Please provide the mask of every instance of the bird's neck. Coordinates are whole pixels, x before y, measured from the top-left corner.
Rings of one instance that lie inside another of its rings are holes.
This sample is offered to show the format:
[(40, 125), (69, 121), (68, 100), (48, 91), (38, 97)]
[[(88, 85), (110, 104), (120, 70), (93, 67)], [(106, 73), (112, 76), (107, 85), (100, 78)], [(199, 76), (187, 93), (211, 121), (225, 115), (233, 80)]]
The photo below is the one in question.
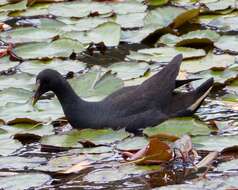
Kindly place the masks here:
[(75, 105), (76, 102), (77, 104), (83, 102), (83, 100), (77, 95), (68, 82), (64, 79), (63, 79), (57, 84), (57, 88), (52, 91), (56, 94), (56, 95), (63, 108), (66, 106)]

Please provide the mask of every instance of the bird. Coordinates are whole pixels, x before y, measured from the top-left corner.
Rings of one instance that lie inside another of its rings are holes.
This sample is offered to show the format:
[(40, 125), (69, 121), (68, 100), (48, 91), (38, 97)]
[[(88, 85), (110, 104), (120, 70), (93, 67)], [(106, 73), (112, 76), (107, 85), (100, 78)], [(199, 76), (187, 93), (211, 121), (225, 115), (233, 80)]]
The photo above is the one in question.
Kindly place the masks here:
[(187, 92), (180, 92), (175, 89), (196, 79), (176, 80), (180, 67), (183, 58), (181, 54), (178, 54), (165, 66), (157, 73), (139, 85), (124, 87), (112, 93), (100, 101), (91, 102), (84, 100), (78, 96), (65, 78), (55, 70), (49, 69), (45, 69), (38, 74), (36, 78), (36, 89), (32, 99), (33, 106), (45, 92), (52, 91), (56, 95), (61, 105), (66, 118), (73, 128), (80, 129), (90, 128), (94, 129), (109, 128), (116, 130), (123, 128), (129, 132), (136, 133), (147, 127), (153, 127), (171, 118), (193, 115), (200, 106), (211, 90), (214, 82), (213, 77), (207, 80), (194, 90)]

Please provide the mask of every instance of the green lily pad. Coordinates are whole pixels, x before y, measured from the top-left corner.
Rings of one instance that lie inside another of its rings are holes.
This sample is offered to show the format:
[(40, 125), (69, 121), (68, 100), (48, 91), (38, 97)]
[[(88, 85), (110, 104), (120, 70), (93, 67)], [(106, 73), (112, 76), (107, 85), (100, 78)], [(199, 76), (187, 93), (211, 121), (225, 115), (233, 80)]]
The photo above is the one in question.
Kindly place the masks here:
[(175, 55), (179, 54), (183, 54), (183, 58), (185, 59), (201, 57), (206, 55), (205, 51), (201, 49), (197, 49), (184, 47), (158, 47), (160, 48), (155, 48), (143, 49), (136, 51), (138, 52), (132, 52), (131, 50), (130, 55), (129, 55), (126, 57), (132, 60), (144, 61), (151, 62), (149, 61), (160, 62), (167, 62), (171, 61), (174, 56)]
[(9, 87), (11, 88), (7, 88), (1, 91), (0, 92), (0, 107), (5, 105), (10, 102), (20, 103), (24, 103), (28, 101), (32, 96), (32, 92), (29, 91), (24, 89), (15, 88)]
[(35, 4), (30, 7), (29, 6), (26, 10), (22, 11), (15, 12), (10, 14), (12, 16), (21, 16), (30, 17), (34, 16), (45, 15), (49, 14), (48, 8), (50, 4), (46, 3), (37, 3), (39, 4)]
[(226, 52), (238, 53), (237, 47), (238, 45), (238, 37), (236, 36), (225, 36), (225, 35), (221, 37), (214, 45), (218, 48)]
[(189, 60), (183, 61), (180, 69), (190, 73), (195, 73), (211, 69), (215, 69), (224, 70), (235, 63), (235, 57), (228, 54), (226, 54), (216, 55), (211, 52), (209, 52), (206, 57), (194, 60)]
[(0, 169), (20, 170), (24, 170), (27, 166), (28, 169), (33, 169), (40, 166), (42, 164), (46, 164), (47, 162), (46, 158), (38, 157), (21, 157), (13, 156), (10, 156), (6, 157), (0, 157)]
[(111, 153), (104, 153), (100, 154), (79, 154), (65, 155), (58, 157), (50, 159), (47, 165), (42, 166), (38, 167), (39, 170), (44, 171), (58, 172), (66, 170), (76, 164), (78, 164), (82, 162), (87, 161), (92, 165), (94, 162), (109, 158), (113, 156), (113, 154)]
[(0, 34), (1, 39), (9, 43), (18, 43), (35, 42), (42, 42), (51, 39), (59, 34), (59, 31), (55, 29), (43, 29), (32, 27), (27, 27), (25, 28), (19, 28), (1, 33)]
[(168, 34), (163, 35), (159, 40), (157, 43), (161, 43), (172, 46), (174, 45), (179, 46), (185, 46), (199, 44), (212, 44), (218, 40), (220, 36), (219, 34), (214, 31), (210, 30), (195, 30), (197, 31), (192, 31), (179, 37), (174, 35)]
[(237, 31), (238, 29), (238, 20), (237, 16), (232, 16), (234, 17), (228, 17), (226, 18), (220, 17), (209, 22), (208, 25), (209, 26), (211, 27), (215, 27), (220, 30), (226, 32), (233, 31)]
[(15, 54), (24, 59), (40, 59), (45, 58), (64, 57), (69, 57), (73, 52), (78, 53), (82, 51), (83, 51), (84, 47), (83, 46), (80, 42), (69, 39), (61, 39), (48, 43), (46, 42), (32, 43), (21, 45), (15, 48)]
[(75, 130), (70, 132), (66, 134), (60, 135), (47, 136), (43, 137), (41, 143), (43, 144), (56, 146), (63, 147), (82, 147), (82, 145), (78, 142), (81, 141), (89, 141), (97, 145), (114, 143), (114, 142), (122, 140), (127, 137), (129, 136), (129, 134), (123, 130), (115, 131), (111, 129), (101, 129), (97, 130), (93, 129), (84, 129), (82, 130)]
[[(205, 79), (207, 79), (213, 77), (215, 83), (220, 84), (229, 84), (230, 82), (231, 81), (237, 78), (237, 71), (234, 71), (230, 69), (227, 69), (223, 71), (216, 71), (208, 70), (200, 72), (194, 75), (194, 77), (199, 77)], [(191, 84), (196, 88), (199, 84), (200, 85), (202, 81), (195, 81)]]
[(12, 176), (4, 177), (0, 179), (0, 188), (9, 190), (22, 189), (28, 189), (36, 187), (39, 187), (47, 183), (51, 182), (51, 178), (50, 176), (46, 174), (36, 173), (22, 173)]
[(62, 36), (68, 38), (74, 39), (79, 41), (79, 42), (87, 44), (93, 42), (93, 43), (97, 43), (104, 42), (105, 45), (108, 46), (116, 46), (119, 44), (120, 38), (120, 34), (121, 30), (120, 25), (117, 24), (112, 22), (106, 22), (104, 23), (99, 25), (95, 28), (90, 31), (86, 32), (80, 32), (74, 31), (63, 34)]
[(76, 72), (78, 72), (83, 70), (86, 68), (86, 64), (77, 60), (68, 60), (55, 59), (51, 60), (45, 60), (47, 61), (37, 60), (27, 61), (22, 63), (19, 68), (23, 71), (30, 74), (36, 75), (41, 71), (45, 69), (52, 69), (56, 70), (62, 74), (66, 74), (71, 71)]
[(16, 11), (24, 10), (27, 9), (27, 0), (23, 0), (23, 1), (16, 2), (18, 3), (4, 5), (0, 7), (0, 12)]
[(0, 155), (5, 156), (7, 156), (13, 153), (17, 150), (21, 148), (22, 148), (23, 145), (20, 142), (11, 138), (13, 137), (9, 134), (0, 134), (0, 141), (1, 145), (0, 150)]
[(21, 124), (9, 125), (11, 126), (5, 125), (1, 126), (0, 128), (4, 130), (9, 134), (13, 135), (18, 134), (22, 134), (26, 133), (33, 134), (41, 136), (51, 135), (54, 134), (54, 129), (52, 125), (36, 125), (24, 123), (19, 123)]
[(54, 100), (50, 101), (51, 100), (46, 100), (44, 101), (39, 101), (37, 105), (37, 108), (32, 106), (30, 102), (30, 101), (26, 103), (20, 104), (22, 103), (7, 103), (4, 107), (0, 107), (0, 119), (4, 120), (7, 124), (24, 123), (32, 123), (34, 124), (40, 122), (46, 123), (51, 122), (55, 120), (64, 116), (62, 109), (58, 101)]
[(219, 164), (217, 168), (215, 169), (218, 171), (222, 171), (233, 170), (237, 170), (238, 169), (237, 165), (238, 167), (238, 160), (236, 159), (229, 161)]
[(143, 133), (149, 136), (153, 136), (157, 134), (163, 133), (173, 135), (180, 137), (184, 135), (184, 134), (188, 134), (193, 136), (202, 135), (206, 135), (210, 134), (211, 131), (206, 124), (200, 121), (190, 117), (180, 117), (182, 118), (170, 119), (162, 123), (161, 124), (154, 127), (151, 127), (144, 129)]
[[(91, 182), (96, 183), (107, 183), (115, 181), (121, 180), (134, 176), (145, 174), (149, 172), (154, 170), (155, 171), (161, 170), (161, 167), (159, 166), (155, 167), (151, 166), (144, 167), (142, 166), (138, 166), (130, 164), (126, 164), (122, 165), (118, 166), (120, 167), (104, 168), (95, 170), (84, 176), (83, 181)], [(116, 173), (117, 175), (114, 174)]]
[(190, 181), (189, 180), (189, 184), (170, 185), (164, 187), (156, 188), (154, 189), (157, 190), (176, 190), (180, 189), (187, 190), (191, 190), (195, 189), (198, 190), (202, 190), (207, 189), (205, 190), (212, 189), (216, 189), (220, 190), (227, 189), (233, 189), (237, 187), (237, 183), (238, 177), (236, 176), (221, 176), (217, 177), (209, 178), (204, 178), (200, 180), (194, 179), (196, 180)]
[(91, 12), (98, 12), (99, 14), (103, 14), (110, 13), (112, 10), (110, 6), (104, 3), (90, 2), (91, 3), (83, 2), (79, 2), (75, 1), (77, 2), (68, 2), (64, 3), (52, 4), (49, 8), (49, 13), (55, 15), (55, 16), (72, 17), (84, 17), (88, 16)]
[(130, 28), (143, 27), (144, 25), (144, 18), (146, 15), (146, 13), (144, 12), (140, 13), (134, 13), (126, 14), (116, 15), (116, 19), (115, 22), (119, 24), (122, 28)]
[(169, 1), (170, 0), (150, 0), (148, 1), (149, 5), (154, 6), (159, 6), (167, 4)]
[(120, 150), (126, 151), (133, 150), (138, 150), (143, 148), (147, 146), (149, 141), (144, 137), (130, 137), (132, 138), (127, 138), (119, 143), (117, 144), (116, 148)]
[(192, 138), (192, 142), (193, 142), (197, 150), (198, 149), (202, 150), (217, 151), (221, 151), (226, 148), (238, 145), (238, 136), (201, 136), (199, 137), (200, 136)]
[(173, 28), (177, 28), (182, 25), (186, 22), (199, 15), (199, 10), (197, 9), (192, 9), (188, 10), (184, 8), (168, 6), (166, 7), (158, 8), (149, 12), (145, 18), (145, 26), (152, 25), (156, 26), (157, 30), (163, 28), (167, 27), (172, 24), (173, 26)]
[(108, 67), (108, 68), (112, 70), (113, 73), (117, 73), (117, 77), (122, 78), (120, 79), (125, 80), (137, 78), (143, 76), (149, 68), (149, 65), (146, 63), (140, 62), (142, 63), (132, 62), (117, 62), (119, 63), (115, 63)]
[(112, 22), (106, 22), (108, 23), (104, 23), (98, 26), (94, 29), (89, 32), (88, 35), (92, 42), (96, 43), (103, 42), (107, 46), (116, 46), (119, 44), (120, 40), (120, 34), (121, 32), (120, 25), (117, 24)]
[(73, 88), (76, 92), (79, 95), (84, 98), (90, 98), (90, 100), (100, 100), (104, 98), (106, 96), (110, 94), (123, 86), (123, 84), (122, 80), (115, 77), (111, 74), (98, 71), (91, 71), (87, 73), (82, 75), (81, 75), (76, 78), (70, 79), (69, 81)]
[(0, 76), (0, 90), (7, 89), (11, 87), (11, 88), (15, 88), (27, 90), (31, 90), (33, 87), (34, 82), (35, 84), (35, 79), (30, 75), (26, 73), (19, 73), (9, 76)]
[(216, 1), (204, 3), (206, 7), (207, 7), (209, 11), (219, 11), (227, 9), (236, 8), (236, 4), (234, 0), (228, 0), (224, 1), (224, 0), (222, 1)]
[(176, 46), (182, 46), (194, 44), (211, 44), (215, 42), (219, 39), (220, 35), (214, 31), (210, 30), (196, 30), (183, 35), (179, 37), (177, 43), (176, 41)]

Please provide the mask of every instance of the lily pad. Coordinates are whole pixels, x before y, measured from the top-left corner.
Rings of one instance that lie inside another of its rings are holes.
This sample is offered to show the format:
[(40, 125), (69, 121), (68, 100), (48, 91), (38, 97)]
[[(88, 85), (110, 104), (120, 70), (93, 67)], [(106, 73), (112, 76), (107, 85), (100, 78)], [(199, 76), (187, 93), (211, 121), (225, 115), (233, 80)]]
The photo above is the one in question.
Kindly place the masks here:
[(26, 73), (19, 73), (9, 76), (0, 76), (0, 90), (7, 89), (9, 89), (9, 87), (14, 88), (22, 89), (27, 90), (31, 90), (33, 87), (34, 82), (35, 84), (35, 79), (30, 75)]
[(25, 134), (23, 133), (33, 134), (41, 136), (51, 135), (54, 134), (54, 129), (52, 125), (43, 125), (35, 124), (37, 125), (29, 124), (16, 124), (14, 125), (9, 125), (11, 126), (5, 125), (1, 126), (0, 128), (6, 131), (7, 131), (7, 133), (12, 135), (19, 134)]
[(45, 69), (52, 69), (56, 70), (62, 74), (66, 74), (71, 71), (76, 72), (78, 72), (83, 70), (86, 68), (86, 64), (77, 60), (68, 60), (54, 59), (52, 60), (45, 60), (47, 61), (39, 60), (35, 60), (23, 62), (20, 66), (19, 69), (27, 73), (31, 74), (36, 75), (41, 71)]
[(201, 137), (196, 137), (192, 138), (192, 140), (196, 148), (200, 150), (218, 151), (222, 151), (224, 149), (229, 147), (236, 146), (238, 145), (238, 136), (199, 136)]
[(143, 133), (149, 136), (153, 136), (157, 134), (163, 133), (173, 135), (180, 137), (185, 134), (188, 134), (193, 136), (202, 135), (206, 135), (210, 134), (211, 131), (206, 124), (193, 118), (189, 117), (186, 117), (182, 118), (170, 119), (157, 126), (144, 129)]
[(219, 34), (214, 31), (210, 30), (196, 30), (183, 35), (179, 37), (177, 43), (176, 41), (176, 46), (187, 46), (193, 44), (212, 44), (218, 40), (220, 36)]
[(160, 62), (167, 62), (171, 61), (174, 56), (175, 55), (179, 54), (183, 54), (183, 58), (186, 59), (192, 58), (201, 57), (206, 55), (205, 51), (201, 49), (197, 49), (184, 47), (158, 47), (160, 48), (155, 48), (143, 49), (136, 51), (138, 52), (133, 52), (131, 51), (129, 56), (128, 54), (127, 58), (134, 60), (143, 61), (151, 62), (149, 61)]
[(117, 24), (112, 22), (106, 22), (104, 23), (99, 25), (95, 28), (90, 31), (86, 32), (78, 32), (76, 31), (68, 32), (62, 35), (64, 37), (74, 39), (79, 41), (79, 42), (87, 44), (92, 42), (94, 43), (98, 43), (102, 42), (107, 46), (116, 46), (119, 44), (120, 38), (120, 34), (121, 30), (120, 25)]
[(167, 27), (172, 24), (173, 28), (177, 28), (182, 25), (186, 22), (199, 15), (199, 10), (197, 9), (192, 9), (188, 10), (184, 8), (168, 6), (166, 7), (158, 8), (149, 12), (145, 18), (145, 26), (152, 25), (157, 27), (157, 30), (163, 28)]
[(117, 62), (119, 63), (115, 63), (108, 67), (108, 68), (112, 70), (112, 72), (113, 72), (117, 73), (117, 77), (122, 78), (120, 79), (125, 80), (137, 78), (143, 76), (149, 68), (149, 65), (147, 63), (127, 62)]
[(24, 103), (28, 101), (32, 96), (32, 92), (31, 92), (27, 90), (16, 88), (15, 88), (9, 87), (11, 88), (7, 88), (1, 91), (0, 92), (0, 107), (5, 105), (10, 102), (20, 103)]
[(23, 157), (13, 156), (9, 156), (7, 157), (0, 157), (0, 169), (20, 170), (24, 170), (25, 168), (29, 169), (33, 169), (40, 166), (42, 164), (46, 164), (47, 162), (48, 161), (44, 158), (38, 157)]
[(123, 130), (118, 131), (114, 131), (111, 129), (102, 129), (98, 130), (92, 129), (84, 129), (82, 130), (75, 130), (63, 135), (56, 135), (45, 137), (43, 137), (41, 143), (43, 144), (56, 146), (63, 147), (82, 147), (79, 141), (89, 141), (94, 144), (98, 145), (105, 144), (109, 144), (118, 141), (122, 140), (127, 137), (129, 136), (129, 134)]
[(238, 160), (236, 159), (229, 161), (219, 164), (217, 168), (215, 169), (218, 171), (222, 171), (233, 170), (237, 170), (238, 169), (237, 164), (238, 166)]
[(12, 136), (8, 134), (0, 134), (0, 141), (1, 145), (0, 150), (0, 155), (5, 156), (7, 156), (13, 153), (17, 150), (21, 148), (22, 148), (22, 144), (19, 141), (12, 139)]
[(220, 70), (224, 70), (235, 63), (235, 57), (228, 54), (226, 54), (216, 55), (211, 52), (209, 52), (206, 57), (194, 60), (189, 60), (183, 61), (181, 66), (181, 70), (191, 73), (195, 73), (200, 72), (206, 70), (213, 69)]
[[(151, 171), (156, 170), (161, 170), (161, 168), (160, 166), (154, 167), (149, 167), (137, 166), (130, 164), (125, 164), (118, 167), (107, 168), (101, 169), (96, 170), (91, 172), (85, 176), (84, 176), (83, 180), (88, 182), (99, 183), (107, 183), (115, 181), (121, 180), (134, 176), (145, 174)], [(116, 173), (117, 175), (114, 174)]]
[(225, 36), (225, 35), (221, 37), (214, 45), (218, 48), (226, 52), (238, 53), (237, 47), (238, 45), (238, 37), (236, 36)]
[(113, 76), (112, 74), (99, 71), (91, 71), (87, 73), (79, 76), (77, 78), (71, 79), (69, 81), (73, 88), (76, 92), (79, 95), (85, 98), (92, 100), (100, 100), (111, 93), (120, 88), (123, 86), (123, 81)]
[(0, 179), (0, 188), (5, 189), (11, 190), (15, 190), (17, 186), (18, 189), (27, 189), (41, 186), (52, 181), (50, 176), (46, 174), (36, 173), (22, 173), (13, 176), (5, 177)]
[(126, 151), (133, 150), (138, 150), (143, 148), (146, 147), (149, 141), (144, 137), (130, 137), (132, 138), (128, 138), (124, 140), (117, 144), (116, 148), (120, 150)]
[(41, 29), (33, 27), (27, 27), (25, 28), (19, 28), (1, 33), (0, 35), (1, 39), (9, 43), (17, 43), (36, 42), (42, 42), (51, 39), (56, 36), (61, 32), (55, 29)]
[(27, 0), (23, 0), (23, 1), (16, 2), (18, 3), (4, 5), (0, 7), (0, 12), (16, 11), (24, 10), (27, 9)]
[(80, 42), (69, 39), (60, 39), (49, 43), (45, 42), (33, 43), (26, 44), (18, 46), (15, 50), (16, 55), (24, 59), (40, 59), (45, 58), (64, 57), (69, 57), (73, 52), (78, 53), (80, 53), (84, 48), (82, 44)]
[(233, 31), (237, 31), (238, 29), (238, 19), (236, 15), (235, 16), (224, 18), (225, 17), (220, 17), (209, 22), (208, 25), (208, 26), (217, 28), (218, 29), (221, 31), (226, 32)]

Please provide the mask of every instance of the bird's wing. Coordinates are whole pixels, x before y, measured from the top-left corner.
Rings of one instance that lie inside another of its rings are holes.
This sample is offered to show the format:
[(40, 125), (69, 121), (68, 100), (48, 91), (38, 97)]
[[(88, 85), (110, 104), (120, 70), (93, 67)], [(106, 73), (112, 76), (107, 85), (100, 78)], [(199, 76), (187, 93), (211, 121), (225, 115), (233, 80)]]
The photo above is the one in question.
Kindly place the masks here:
[(131, 115), (115, 119), (111, 119), (107, 125), (108, 126), (115, 129), (124, 128), (129, 132), (135, 133), (140, 129), (150, 126), (154, 126), (168, 119), (167, 115), (166, 115), (159, 110), (156, 110), (153, 109)]
[(168, 98), (168, 96), (172, 94), (172, 93), (175, 88), (176, 82), (176, 78), (179, 72), (179, 69), (183, 58), (181, 53), (180, 55), (175, 56), (169, 64), (165, 66), (162, 70), (141, 84), (138, 88), (138, 93), (142, 94), (145, 96), (149, 96), (154, 99), (155, 98), (155, 96), (158, 101), (162, 101)]

